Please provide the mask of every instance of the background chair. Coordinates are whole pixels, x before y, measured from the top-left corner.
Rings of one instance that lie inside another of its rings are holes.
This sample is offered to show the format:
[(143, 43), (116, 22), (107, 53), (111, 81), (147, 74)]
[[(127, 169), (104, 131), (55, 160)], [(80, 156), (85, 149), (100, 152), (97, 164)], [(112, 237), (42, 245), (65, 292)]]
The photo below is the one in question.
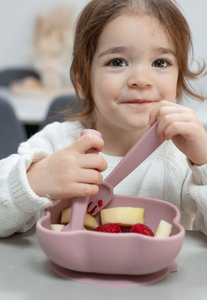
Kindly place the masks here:
[[(50, 123), (55, 122), (55, 121), (62, 122), (65, 120), (66, 114), (66, 113), (63, 112), (67, 109), (71, 109), (74, 108), (72, 112), (71, 110), (71, 113), (77, 113), (80, 111), (80, 107), (76, 105), (78, 104), (77, 99), (75, 95), (65, 95), (55, 98), (54, 100), (51, 104), (48, 111), (46, 118), (39, 127), (39, 131), (40, 130)], [(67, 113), (68, 116), (68, 111)]]
[(20, 68), (10, 68), (12, 69), (7, 69), (0, 71), (0, 86), (5, 86), (5, 87), (9, 86), (12, 81), (18, 80), (22, 79), (26, 77), (33, 77), (40, 80), (40, 76), (36, 71), (32, 69)]
[(27, 139), (25, 128), (17, 118), (14, 112), (13, 108), (10, 103), (5, 100), (1, 98), (0, 99), (0, 159), (6, 158), (8, 156), (12, 154), (17, 153), (17, 151), (19, 144)]
[[(21, 80), (27, 77), (32, 77), (40, 81), (41, 83), (41, 77), (37, 71), (33, 69), (27, 68), (9, 68), (0, 71), (0, 88), (8, 88), (13, 81)], [(27, 136), (29, 137), (34, 134), (37, 130), (38, 126), (27, 124), (26, 123), (25, 128), (27, 132)]]

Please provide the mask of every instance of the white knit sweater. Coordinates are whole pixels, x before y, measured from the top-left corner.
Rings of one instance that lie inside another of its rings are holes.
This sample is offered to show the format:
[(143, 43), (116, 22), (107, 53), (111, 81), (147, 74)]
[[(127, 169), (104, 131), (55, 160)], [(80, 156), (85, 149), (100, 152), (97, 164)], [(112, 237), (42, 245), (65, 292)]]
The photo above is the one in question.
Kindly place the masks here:
[[(181, 212), (181, 223), (187, 230), (193, 228), (199, 230), (207, 235), (207, 164), (202, 166), (191, 165), (186, 158), (174, 145), (170, 140), (164, 143), (149, 157), (114, 189), (114, 194), (121, 194), (148, 197), (160, 199), (170, 202), (177, 206)], [(27, 179), (26, 171), (32, 163), (38, 161), (60, 149), (70, 145), (78, 138), (83, 127), (80, 122), (72, 122), (56, 123), (58, 122), (49, 125), (19, 146), (18, 153), (0, 161), (0, 237), (5, 237), (17, 232), (25, 232), (33, 226), (44, 211), (45, 208), (55, 205), (58, 201), (51, 201), (46, 197), (38, 197), (31, 189)], [(122, 157), (115, 157), (100, 153), (106, 160), (108, 164), (107, 170), (103, 172), (104, 179), (122, 159)]]

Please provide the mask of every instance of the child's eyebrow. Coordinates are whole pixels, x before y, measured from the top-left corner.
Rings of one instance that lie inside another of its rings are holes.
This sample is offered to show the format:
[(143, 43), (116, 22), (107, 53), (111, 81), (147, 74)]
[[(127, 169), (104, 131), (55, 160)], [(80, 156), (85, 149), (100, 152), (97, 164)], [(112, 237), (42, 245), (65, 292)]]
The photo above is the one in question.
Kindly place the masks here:
[[(100, 52), (99, 58), (103, 56), (108, 54), (119, 53), (123, 53), (127, 51), (126, 47), (122, 46), (118, 46), (116, 47), (112, 47), (106, 50), (101, 53)], [(157, 52), (159, 54), (170, 54), (174, 56), (176, 59), (176, 54), (172, 49), (163, 47), (158, 47), (153, 49), (153, 52)]]
[(102, 52), (99, 56), (99, 58), (103, 56), (108, 54), (119, 53), (124, 53), (126, 50), (126, 48), (122, 46), (117, 46), (119, 47), (112, 47)]
[(159, 48), (155, 48), (154, 51), (160, 54), (171, 54), (176, 57), (176, 54), (172, 49), (163, 47), (157, 47)]

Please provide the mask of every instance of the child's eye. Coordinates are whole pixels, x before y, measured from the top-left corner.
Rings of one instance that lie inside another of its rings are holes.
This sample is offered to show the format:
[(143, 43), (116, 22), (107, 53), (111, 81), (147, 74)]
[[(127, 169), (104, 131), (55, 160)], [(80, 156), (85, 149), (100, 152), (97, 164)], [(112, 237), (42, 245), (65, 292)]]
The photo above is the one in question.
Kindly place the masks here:
[(168, 61), (160, 59), (161, 60), (158, 60), (152, 63), (152, 65), (153, 67), (164, 68), (170, 65), (171, 65)]
[(112, 59), (114, 60), (110, 61), (109, 65), (113, 66), (114, 67), (123, 67), (127, 66), (127, 63), (122, 59), (117, 59), (119, 58), (115, 59)]

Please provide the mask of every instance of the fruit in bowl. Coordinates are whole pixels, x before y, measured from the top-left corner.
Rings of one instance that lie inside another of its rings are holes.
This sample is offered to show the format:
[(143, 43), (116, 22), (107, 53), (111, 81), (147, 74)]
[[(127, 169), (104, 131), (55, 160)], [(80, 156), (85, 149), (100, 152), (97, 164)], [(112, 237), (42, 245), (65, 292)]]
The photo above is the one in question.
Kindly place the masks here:
[[(46, 215), (37, 222), (37, 237), (42, 248), (51, 261), (58, 265), (67, 269), (82, 272), (107, 274), (139, 275), (150, 274), (162, 270), (171, 264), (178, 254), (182, 246), (184, 240), (185, 230), (180, 224), (180, 213), (177, 207), (167, 202), (155, 199), (129, 196), (119, 195), (114, 195), (112, 200), (104, 209), (119, 207), (136, 207), (145, 209), (145, 224), (155, 233), (161, 220), (165, 220), (167, 223), (172, 224), (172, 232), (170, 238), (155, 238), (141, 234), (130, 233), (118, 234), (111, 234), (111, 233), (86, 230), (82, 230), (63, 232), (57, 232), (50, 229), (51, 224), (60, 224), (61, 212), (66, 208), (71, 206), (72, 199), (67, 199), (63, 200), (57, 205), (47, 210)], [(101, 225), (100, 213), (96, 215), (97, 224)]]
[[(89, 214), (86, 214), (85, 216), (84, 223), (84, 227), (89, 230), (93, 230), (98, 227), (98, 224), (95, 218)], [(69, 208), (65, 208), (61, 213), (61, 218), (60, 223), (63, 225), (65, 225), (69, 223), (70, 222), (71, 214), (71, 207), (67, 207)]]
[[(165, 221), (161, 220), (157, 229), (155, 235), (149, 227), (144, 224), (144, 218), (145, 210), (141, 208), (125, 207), (117, 207), (113, 208), (103, 209), (101, 212), (101, 225), (99, 226), (95, 218), (89, 214), (85, 214), (84, 223), (84, 227), (89, 230), (93, 230), (101, 232), (122, 233), (120, 226), (125, 227), (131, 227), (129, 232), (142, 234), (155, 237), (162, 237), (162, 238), (170, 236), (172, 231), (172, 225)], [(51, 230), (60, 232), (63, 228), (66, 225), (70, 222), (71, 216), (71, 207), (69, 207), (64, 209), (61, 213), (61, 219), (60, 224), (51, 224)]]
[(115, 208), (110, 208), (101, 210), (100, 212), (101, 222), (103, 225), (109, 223), (115, 223), (120, 225), (121, 226), (125, 226), (127, 227), (132, 226), (137, 223), (141, 223), (144, 224), (144, 217), (145, 211), (143, 208), (135, 207), (113, 207)]
[(96, 228), (95, 231), (101, 232), (114, 233), (121, 233), (121, 230), (120, 226), (114, 223), (106, 223), (108, 224), (101, 225)]

